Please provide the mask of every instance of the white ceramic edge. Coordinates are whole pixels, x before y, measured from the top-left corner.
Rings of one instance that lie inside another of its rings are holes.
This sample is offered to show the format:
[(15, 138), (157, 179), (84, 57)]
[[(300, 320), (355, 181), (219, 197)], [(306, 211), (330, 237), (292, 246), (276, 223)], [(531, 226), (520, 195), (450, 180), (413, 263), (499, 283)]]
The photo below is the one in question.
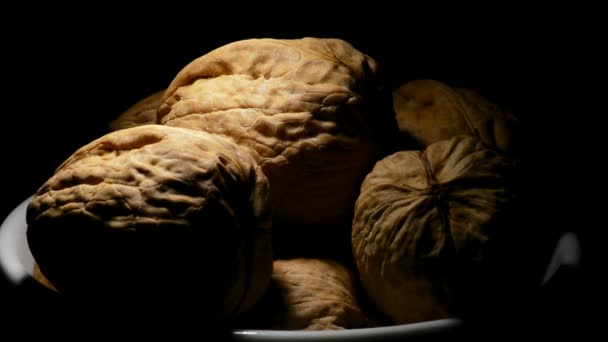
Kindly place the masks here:
[[(287, 340), (291, 342), (302, 341), (341, 341), (345, 339), (352, 341), (367, 341), (377, 339), (435, 334), (455, 328), (461, 324), (461, 320), (454, 318), (426, 322), (385, 327), (354, 329), (331, 331), (304, 331), (258, 330), (237, 330), (233, 332), (234, 339), (238, 341), (262, 341), (271, 342)], [(26, 236), (27, 225), (25, 216), (27, 207), (33, 196), (21, 203), (9, 214), (0, 227), (0, 268), (14, 284), (18, 284), (32, 274), (34, 261), (28, 246)]]
[(293, 331), (271, 330), (237, 330), (233, 332), (234, 339), (238, 341), (283, 341), (287, 340), (291, 342), (316, 341), (367, 341), (380, 339), (413, 337), (420, 336), (434, 335), (450, 331), (457, 328), (462, 325), (463, 320), (455, 318), (450, 318), (425, 322), (381, 327), (327, 331), (307, 331), (303, 330)]
[(542, 282), (543, 285), (548, 282), (562, 265), (566, 265), (571, 267), (575, 267), (579, 265), (581, 254), (581, 249), (579, 240), (576, 234), (569, 232), (561, 236), (557, 243), (547, 269), (544, 275)]
[(33, 270), (34, 260), (28, 247), (24, 250), (19, 247), (27, 246), (26, 230), (27, 226), (25, 215), (27, 207), (33, 196), (31, 196), (18, 205), (6, 218), (0, 227), (0, 268), (14, 284), (18, 284), (24, 279), (32, 274)]
[[(237, 330), (233, 332), (233, 336), (236, 340), (245, 341), (280, 341), (287, 340), (291, 342), (302, 341), (340, 341), (346, 339), (350, 341), (367, 341), (371, 339), (400, 338), (434, 334), (454, 329), (462, 324), (462, 320), (455, 318), (450, 318), (433, 321), (384, 327), (355, 329), (332, 331), (292, 331), (270, 330)], [(27, 206), (31, 200), (33, 195), (21, 203), (7, 216), (0, 227), (0, 268), (14, 284), (18, 284), (24, 279), (32, 274), (34, 261), (28, 246), (26, 236), (27, 223), (25, 218)], [(561, 265), (578, 266), (581, 250), (577, 236), (573, 233), (565, 233), (557, 243), (548, 268), (543, 279), (543, 284), (550, 280)]]

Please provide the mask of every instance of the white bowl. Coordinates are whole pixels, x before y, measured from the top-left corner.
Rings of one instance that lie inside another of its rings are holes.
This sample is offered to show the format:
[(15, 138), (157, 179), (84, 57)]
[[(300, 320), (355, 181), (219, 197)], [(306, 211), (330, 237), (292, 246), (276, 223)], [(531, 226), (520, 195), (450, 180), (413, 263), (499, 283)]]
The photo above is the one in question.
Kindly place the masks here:
[[(421, 336), (437, 336), (454, 331), (462, 325), (462, 320), (455, 318), (451, 318), (419, 323), (371, 328), (354, 329), (337, 331), (289, 331), (267, 330), (237, 330), (232, 333), (233, 340), (242, 341), (274, 342), (279, 341), (360, 341), (399, 340)], [(0, 269), (10, 281), (17, 285), (32, 275), (34, 260), (27, 243), (26, 234), (27, 225), (25, 220), (27, 206), (32, 198), (30, 197), (17, 206), (6, 218), (0, 227)], [(559, 239), (543, 279), (543, 284), (550, 280), (561, 265), (577, 266), (580, 256), (580, 245), (576, 235), (572, 233), (566, 233)]]

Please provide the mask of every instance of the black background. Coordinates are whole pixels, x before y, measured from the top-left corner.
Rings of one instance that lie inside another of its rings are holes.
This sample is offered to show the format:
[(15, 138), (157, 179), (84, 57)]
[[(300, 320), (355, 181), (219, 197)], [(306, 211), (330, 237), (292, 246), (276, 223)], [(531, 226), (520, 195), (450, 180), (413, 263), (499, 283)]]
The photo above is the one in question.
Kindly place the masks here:
[[(246, 38), (298, 38), (306, 36), (343, 38), (378, 61), (390, 88), (416, 78), (434, 78), (453, 85), (471, 88), (518, 115), (527, 129), (526, 157), (529, 162), (529, 187), (534, 187), (540, 214), (530, 219), (555, 231), (572, 230), (577, 232), (583, 244), (582, 270), (589, 270), (591, 231), (586, 228), (594, 225), (589, 214), (600, 206), (578, 191), (589, 178), (583, 166), (592, 158), (589, 146), (596, 145), (596, 109), (587, 100), (593, 96), (597, 71), (594, 66), (597, 29), (587, 16), (572, 12), (566, 18), (539, 11), (531, 13), (521, 10), (494, 9), (465, 16), (448, 11), (441, 16), (434, 12), (405, 11), (390, 7), (375, 9), (371, 4), (358, 14), (353, 14), (285, 3), (277, 15), (264, 8), (256, 7), (235, 15), (231, 6), (221, 9), (162, 9), (153, 14), (137, 11), (120, 14), (94, 9), (81, 9), (78, 15), (46, 13), (44, 9), (20, 11), (14, 24), (2, 23), (2, 92), (0, 148), (2, 152), (0, 173), (2, 183), (0, 217), (5, 217), (16, 205), (35, 192), (59, 164), (78, 148), (107, 132), (109, 122), (136, 101), (167, 86), (177, 72), (191, 60), (223, 44)], [(542, 327), (584, 334), (587, 318), (573, 312), (584, 312), (595, 294), (587, 273), (580, 270), (564, 275), (562, 284), (555, 284), (535, 305), (528, 319), (548, 321)], [(4, 298), (23, 300), (29, 291), (16, 289), (0, 280)], [(583, 330), (567, 326), (585, 326)]]

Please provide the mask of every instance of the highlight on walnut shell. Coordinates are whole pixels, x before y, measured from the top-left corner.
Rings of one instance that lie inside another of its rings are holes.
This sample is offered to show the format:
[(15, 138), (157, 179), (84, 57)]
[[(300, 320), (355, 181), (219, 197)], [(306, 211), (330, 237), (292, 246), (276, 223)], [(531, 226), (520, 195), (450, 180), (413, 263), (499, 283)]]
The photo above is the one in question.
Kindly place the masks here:
[(58, 168), (53, 176), (40, 188), (27, 208), (27, 241), (40, 270), (65, 298), (84, 299), (119, 305), (120, 309), (135, 309), (143, 303), (178, 305), (195, 308), (199, 318), (210, 320), (221, 320), (249, 310), (264, 293), (271, 277), (272, 261), (267, 180), (255, 162), (246, 151), (225, 138), (181, 128), (152, 125), (126, 129), (108, 134), (80, 148)]
[(425, 151), (400, 151), (378, 162), (361, 186), (361, 193), (356, 204), (352, 233), (352, 248), (362, 284), (367, 294), (379, 309), (398, 324), (426, 321), (458, 315), (496, 294), (499, 284), (494, 276), (501, 272), (499, 262), (503, 252), (502, 239), (515, 231), (507, 219), (512, 215), (516, 196), (514, 173), (516, 163), (483, 146), (475, 137), (458, 136), (453, 139), (432, 144)]
[(275, 260), (273, 264), (273, 272), (271, 284), (267, 293), (258, 306), (253, 312), (255, 328), (260, 329), (283, 330), (338, 330), (368, 327), (373, 326), (374, 322), (366, 317), (360, 308), (356, 294), (355, 284), (356, 280), (349, 269), (340, 263), (331, 259), (295, 258), (296, 259)]
[(517, 154), (520, 126), (515, 116), (489, 101), (473, 90), (461, 88), (455, 88), (441, 82), (433, 80), (414, 80), (402, 85), (393, 92), (393, 108), (396, 114), (400, 130), (416, 141), (423, 149), (433, 143), (450, 139), (459, 135), (471, 135), (479, 138), (486, 146), (502, 153)]
[(137, 102), (130, 107), (124, 112), (114, 119), (109, 125), (111, 131), (115, 131), (123, 129), (152, 124), (156, 124), (157, 109), (164, 94), (165, 90), (161, 90), (152, 94)]
[(158, 123), (166, 125), (184, 127), (213, 133), (228, 137), (247, 149), (259, 163), (270, 182), (273, 217), (279, 220), (301, 224), (331, 224), (342, 221), (350, 222), (359, 184), (365, 175), (379, 158), (378, 136), (387, 133), (379, 127), (392, 119), (397, 132), (392, 112), (382, 113), (374, 103), (377, 97), (376, 62), (344, 40), (335, 39), (302, 38), (289, 40), (267, 39), (254, 39), (239, 41), (220, 47), (193, 61), (179, 72), (168, 88), (158, 111)]

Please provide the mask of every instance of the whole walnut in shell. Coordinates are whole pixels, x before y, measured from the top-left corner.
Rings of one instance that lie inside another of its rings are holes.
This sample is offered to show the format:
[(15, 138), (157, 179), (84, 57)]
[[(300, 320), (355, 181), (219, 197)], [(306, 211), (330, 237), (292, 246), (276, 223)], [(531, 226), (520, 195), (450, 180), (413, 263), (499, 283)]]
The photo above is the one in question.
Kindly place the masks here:
[(157, 109), (164, 94), (165, 90), (163, 90), (150, 95), (134, 104), (110, 123), (110, 131), (116, 131), (122, 129), (140, 126), (142, 125), (155, 124), (157, 116)]
[(409, 135), (424, 148), (433, 143), (450, 139), (458, 135), (469, 135), (478, 137), (488, 147), (504, 153), (513, 153), (517, 152), (519, 125), (515, 117), (484, 98), (473, 90), (452, 87), (439, 81), (431, 80), (415, 80), (401, 86), (393, 92), (393, 104), (400, 130)]
[(496, 282), (500, 257), (504, 250), (501, 243), (514, 230), (507, 218), (513, 213), (517, 190), (513, 188), (516, 163), (483, 146), (476, 137), (458, 136), (453, 139), (432, 144), (423, 152), (413, 151), (398, 152), (379, 161), (361, 186), (361, 193), (356, 203), (352, 234), (352, 247), (363, 287), (376, 306), (396, 323), (408, 323), (443, 318), (452, 315), (460, 315), (465, 305), (470, 305), (491, 295)]
[(270, 280), (272, 264), (267, 180), (255, 162), (246, 151), (225, 138), (186, 129), (152, 125), (120, 130), (106, 135), (79, 149), (57, 169), (54, 175), (39, 189), (27, 209), (27, 239), (33, 255), (42, 272), (60, 293), (70, 298), (87, 298), (115, 304), (125, 308), (134, 308), (143, 303), (193, 306), (201, 319), (221, 319), (248, 310), (263, 295)]
[(285, 260), (275, 260), (273, 264), (273, 271), (271, 285), (259, 308), (254, 313), (257, 323), (256, 328), (279, 330), (335, 330), (368, 327), (373, 324), (361, 311), (356, 297), (355, 280), (349, 270), (338, 262), (328, 259), (313, 259), (298, 258)]
[(239, 41), (220, 47), (193, 61), (179, 72), (168, 88), (158, 111), (158, 123), (166, 125), (184, 127), (218, 134), (229, 137), (248, 150), (259, 163), (270, 182), (273, 217), (281, 221), (295, 222), (299, 224), (329, 224), (351, 220), (357, 189), (364, 176), (379, 158), (377, 138), (379, 127), (387, 121), (375, 106), (377, 88), (375, 82), (376, 62), (343, 40), (331, 39), (304, 38), (295, 40), (255, 39)]

